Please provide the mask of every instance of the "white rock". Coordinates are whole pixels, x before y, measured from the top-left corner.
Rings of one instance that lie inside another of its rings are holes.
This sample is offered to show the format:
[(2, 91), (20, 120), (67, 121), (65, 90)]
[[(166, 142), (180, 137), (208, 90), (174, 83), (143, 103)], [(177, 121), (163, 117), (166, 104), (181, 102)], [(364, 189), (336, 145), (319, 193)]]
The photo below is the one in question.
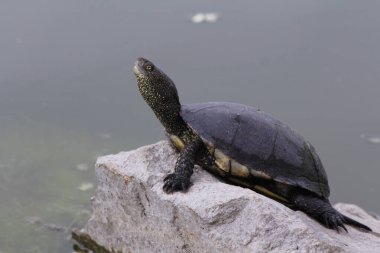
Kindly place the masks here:
[[(192, 179), (193, 185), (187, 193), (165, 194), (162, 190), (162, 180), (165, 175), (173, 170), (176, 158), (176, 154), (165, 140), (133, 151), (98, 158), (96, 166), (97, 189), (93, 204), (93, 213), (85, 228), (73, 232), (73, 236), (79, 241), (92, 240), (109, 251), (122, 252), (265, 252), (370, 252), (380, 252), (380, 239), (377, 233), (365, 233), (347, 225), (349, 233), (327, 229), (301, 212), (294, 212), (281, 204), (247, 189), (226, 184), (201, 169), (196, 169)], [(343, 213), (369, 226), (376, 232), (380, 232), (380, 221), (376, 219), (357, 206), (348, 204), (337, 204), (336, 208)]]

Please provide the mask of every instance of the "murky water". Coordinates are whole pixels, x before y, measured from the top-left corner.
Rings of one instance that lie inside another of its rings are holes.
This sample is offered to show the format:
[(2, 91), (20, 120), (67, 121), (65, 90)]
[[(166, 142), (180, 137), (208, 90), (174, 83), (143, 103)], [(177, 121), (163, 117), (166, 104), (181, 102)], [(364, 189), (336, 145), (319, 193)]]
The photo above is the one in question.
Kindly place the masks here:
[[(312, 142), (319, 152), (328, 174), (332, 193), (331, 201), (356, 203), (368, 210), (379, 213), (380, 146), (366, 138), (380, 137), (380, 28), (379, 2), (373, 1), (193, 1), (189, 2), (167, 1), (109, 1), (91, 0), (73, 1), (11, 1), (5, 0), (0, 3), (0, 201), (0, 252), (70, 252), (71, 244), (68, 238), (70, 229), (83, 224), (89, 216), (89, 199), (93, 192), (93, 164), (97, 156), (135, 148), (164, 138), (161, 127), (138, 93), (131, 67), (136, 57), (144, 56), (152, 60), (169, 74), (177, 85), (182, 102), (233, 101), (258, 107), (285, 121)], [(190, 19), (194, 13), (210, 11), (218, 13), (221, 17), (214, 23), (193, 24)]]

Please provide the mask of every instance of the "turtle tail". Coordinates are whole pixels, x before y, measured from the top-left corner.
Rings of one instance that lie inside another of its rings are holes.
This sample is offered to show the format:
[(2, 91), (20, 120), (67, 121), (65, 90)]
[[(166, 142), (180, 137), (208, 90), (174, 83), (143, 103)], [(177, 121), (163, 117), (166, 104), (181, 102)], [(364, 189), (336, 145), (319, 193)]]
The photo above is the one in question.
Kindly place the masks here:
[(367, 231), (372, 232), (372, 230), (370, 228), (363, 224), (354, 220), (355, 219), (352, 219), (342, 214), (340, 215), (342, 215), (344, 219), (344, 223), (350, 225), (363, 229)]
[(291, 199), (295, 209), (302, 211), (316, 220), (327, 228), (334, 229), (339, 233), (339, 227), (347, 231), (345, 224), (354, 226), (362, 229), (368, 231), (372, 231), (370, 228), (342, 214), (333, 208), (327, 199), (323, 199), (319, 197), (314, 194), (308, 193), (295, 192), (292, 195)]

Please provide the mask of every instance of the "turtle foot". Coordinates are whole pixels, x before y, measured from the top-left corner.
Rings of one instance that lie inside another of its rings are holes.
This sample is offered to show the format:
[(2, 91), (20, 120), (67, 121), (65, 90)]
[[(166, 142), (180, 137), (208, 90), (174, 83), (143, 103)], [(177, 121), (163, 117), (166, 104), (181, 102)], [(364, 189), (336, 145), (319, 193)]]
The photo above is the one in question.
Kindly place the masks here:
[(187, 177), (184, 175), (179, 174), (175, 173), (171, 173), (164, 178), (164, 183), (163, 190), (168, 194), (178, 191), (184, 191), (188, 190), (191, 184), (190, 181), (190, 177)]
[(341, 228), (348, 232), (345, 226), (344, 227), (344, 223), (346, 223), (345, 218), (344, 216), (335, 210), (334, 211), (336, 212), (330, 212), (328, 211), (323, 214), (322, 215), (320, 218), (321, 223), (327, 227), (328, 228), (336, 230), (339, 234), (340, 228)]

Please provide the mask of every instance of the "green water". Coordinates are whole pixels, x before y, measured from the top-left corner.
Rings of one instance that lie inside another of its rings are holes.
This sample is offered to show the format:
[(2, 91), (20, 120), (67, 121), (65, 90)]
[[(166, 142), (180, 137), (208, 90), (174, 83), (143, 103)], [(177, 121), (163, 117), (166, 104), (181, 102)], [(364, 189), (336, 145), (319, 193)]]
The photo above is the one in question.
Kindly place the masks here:
[[(2, 252), (69, 252), (68, 237), (70, 228), (75, 225), (81, 225), (88, 218), (89, 206), (89, 201), (92, 191), (80, 191), (78, 188), (83, 181), (93, 182), (93, 171), (76, 171), (76, 163), (84, 162), (92, 164), (98, 151), (90, 146), (102, 144), (88, 138), (45, 127), (40, 127), (33, 129), (24, 126), (2, 131), (1, 135), (0, 162), (1, 160), (0, 193), (1, 210), (0, 215), (1, 232), (0, 243)], [(64, 230), (59, 229), (57, 231), (44, 227), (43, 223), (60, 225)], [(37, 219), (42, 222), (32, 222)]]
[[(48, 0), (24, 1), (3, 0), (0, 4), (0, 154), (0, 253), (71, 252), (70, 229), (83, 226), (90, 214), (90, 199), (95, 190), (93, 165), (97, 156), (131, 149), (163, 139), (162, 127), (139, 95), (132, 71), (134, 60), (140, 56), (147, 57), (167, 72), (175, 82), (182, 102), (231, 101), (258, 107), (286, 122), (303, 135), (316, 147), (328, 174), (331, 190), (331, 201), (355, 203), (370, 211), (380, 213), (380, 205), (377, 200), (380, 190), (379, 145), (369, 143), (366, 136), (380, 136), (380, 77), (379, 73), (380, 57), (379, 3), (375, 1), (306, 1), (302, 0), (280, 1), (193, 1), (189, 2), (167, 1), (118, 1), (82, 0), (52, 1)], [(192, 24), (190, 18), (194, 13), (208, 11), (220, 13), (218, 22), (207, 24)]]

